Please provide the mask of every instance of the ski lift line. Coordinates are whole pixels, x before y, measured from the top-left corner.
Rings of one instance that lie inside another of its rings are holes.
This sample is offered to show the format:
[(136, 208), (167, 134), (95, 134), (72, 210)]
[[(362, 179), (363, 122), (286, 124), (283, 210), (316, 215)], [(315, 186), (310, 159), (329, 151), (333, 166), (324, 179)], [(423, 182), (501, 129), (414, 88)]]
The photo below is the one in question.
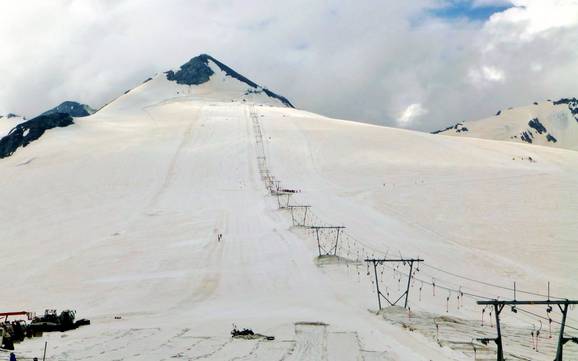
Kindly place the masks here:
[[(441, 280), (446, 284), (450, 283), (451, 284), (460, 286), (458, 287), (466, 288), (471, 290), (475, 290), (475, 288), (468, 285), (456, 284), (458, 283), (450, 282), (448, 281), (431, 274), (429, 274), (425, 272), (420, 272), (423, 274), (437, 280)], [(477, 290), (483, 293), (485, 291), (481, 290)], [(503, 297), (503, 295), (501, 296), (495, 296), (498, 297)]]
[[(470, 292), (464, 291), (464, 288), (458, 289), (446, 286), (443, 286), (436, 282), (435, 287), (449, 291), (452, 291), (458, 294), (462, 294), (478, 300), (480, 299), (491, 300), (496, 299), (494, 298), (480, 295)], [(416, 276), (411, 276), (416, 280), (424, 283), (425, 284), (433, 286), (434, 283), (422, 279)], [(384, 265), (384, 267), (388, 268), (406, 277), (409, 275), (402, 271), (396, 270), (391, 267)], [(438, 280), (440, 279), (435, 279)]]
[[(424, 262), (423, 265), (430, 268), (449, 275), (465, 280), (485, 285), (491, 287), (493, 287), (509, 291), (513, 291), (525, 294), (541, 297), (549, 297), (546, 295), (541, 294), (533, 292), (521, 290), (517, 288), (516, 289), (499, 285), (483, 281), (478, 280), (468, 277), (459, 275), (442, 269), (431, 265)], [(563, 298), (552, 296), (550, 294), (550, 298), (559, 299), (563, 299)], [(434, 275), (423, 273), (434, 278), (438, 278), (432, 276)], [(449, 283), (448, 281), (444, 281), (444, 283)], [(470, 288), (472, 287), (467, 287)]]
[[(492, 298), (479, 295), (476, 293), (471, 292), (471, 290), (475, 289), (469, 286), (465, 286), (444, 280), (427, 273), (421, 272), (423, 274), (432, 277), (433, 279), (440, 280), (444, 285), (449, 283), (458, 287), (454, 288), (449, 286), (440, 286), (436, 282), (436, 286), (439, 286), (439, 288), (455, 292), (459, 294), (462, 293), (466, 295), (475, 296), (479, 298), (490, 299)], [(402, 271), (393, 268), (389, 266), (383, 266), (408, 278), (408, 274)], [(433, 282), (423, 281), (425, 283), (433, 286)], [(415, 280), (422, 281), (421, 279), (415, 276), (411, 276), (415, 278)], [(470, 292), (465, 292), (464, 293), (464, 289), (469, 289)]]
[[(525, 313), (546, 321), (547, 321), (551, 320), (549, 319), (548, 318), (535, 313), (521, 308), (520, 307), (516, 307), (516, 309)], [(578, 327), (575, 327), (568, 325), (566, 322), (565, 327), (568, 328), (578, 331)], [(561, 322), (551, 319), (552, 323), (557, 323), (555, 324), (561, 325)]]
[[(502, 286), (487, 282), (478, 280), (468, 277), (459, 275), (428, 264), (423, 265), (432, 269), (449, 275), (455, 277), (472, 282), (509, 291), (514, 291), (513, 288)], [(438, 288), (455, 292), (464, 296), (467, 296), (476, 299), (481, 299), (492, 300), (492, 298), (465, 291), (461, 287), (458, 289), (437, 284), (436, 285)], [(343, 235), (349, 238), (360, 245), (365, 250), (363, 251), (369, 250), (375, 253), (382, 253), (382, 252), (368, 246), (363, 242), (357, 239), (350, 234), (343, 231)], [(557, 324), (561, 324), (560, 322), (546, 318), (526, 310), (520, 309), (521, 311), (543, 320), (549, 320)], [(547, 297), (549, 296), (533, 292), (520, 290), (516, 289), (516, 291), (525, 294), (543, 297)], [(434, 286), (434, 283), (419, 278), (414, 275), (413, 278), (423, 284)], [(386, 267), (407, 277), (410, 275), (390, 267)], [(254, 118), (255, 121), (259, 127), (259, 135), (262, 136), (258, 122), (258, 119)], [(578, 328), (568, 325), (566, 326), (574, 330), (578, 330)], [(262, 154), (265, 154), (265, 150), (262, 143), (261, 145), (262, 149)], [(550, 296), (550, 298), (561, 299), (560, 297)], [(323, 227), (318, 228), (335, 228), (331, 226)], [(258, 157), (265, 160), (265, 157)]]
[[(436, 282), (435, 287), (449, 291), (452, 291), (458, 294), (463, 294), (464, 296), (468, 296), (477, 300), (482, 299), (490, 300), (494, 298), (480, 295), (462, 290), (461, 290), (441, 285), (437, 283)], [(432, 285), (433, 287), (433, 283), (419, 278), (417, 277), (413, 277), (418, 281), (425, 283), (423, 284)]]
[[(431, 265), (427, 263), (423, 263), (423, 265), (429, 268), (461, 279), (491, 287), (513, 292), (515, 288), (498, 285), (489, 282), (481, 281), (476, 279), (461, 275), (448, 271), (442, 269)], [(440, 288), (457, 292), (461, 292), (466, 295), (482, 298), (489, 299), (489, 298), (469, 292), (465, 292), (451, 288), (446, 286), (442, 287), (440, 285)], [(527, 291), (516, 288), (516, 292), (524, 294), (536, 296), (541, 297), (548, 297), (548, 295), (541, 294), (536, 292)], [(356, 242), (363, 246), (365, 248), (371, 249), (375, 251), (372, 247), (368, 247), (362, 242), (357, 239), (346, 232), (344, 232), (344, 235), (348, 236)], [(550, 295), (549, 297), (555, 299), (563, 299), (563, 298)], [(425, 281), (426, 284), (432, 285), (432, 283)], [(442, 280), (445, 283), (449, 283), (448, 281)], [(400, 273), (405, 275), (407, 277), (408, 275), (401, 272)], [(416, 280), (420, 280), (419, 278), (415, 277)], [(472, 287), (466, 287), (470, 289)], [(399, 272), (399, 271), (394, 270), (394, 271)]]
[[(447, 281), (439, 278), (433, 277), (437, 282), (431, 282), (423, 280), (415, 276), (416, 280), (422, 281), (425, 284), (431, 285), (442, 289), (455, 292), (458, 294), (462, 294), (474, 300), (484, 299), (489, 300), (499, 298), (499, 296), (493, 297), (494, 298), (480, 295), (472, 292), (472, 288), (467, 286), (460, 286), (456, 288), (448, 286), (444, 286), (441, 284), (447, 284)], [(468, 288), (471, 291), (463, 291)]]
[[(513, 288), (506, 287), (482, 281), (477, 280), (464, 276), (459, 275), (428, 264), (423, 263), (428, 267), (443, 273), (472, 282), (482, 284), (488, 286), (506, 290), (513, 291)], [(444, 283), (449, 283), (446, 281), (438, 278), (438, 280), (442, 282), (442, 284), (435, 284), (438, 288), (464, 295), (476, 300), (482, 299), (491, 300), (493, 298), (466, 291), (459, 289), (442, 285)], [(347, 232), (343, 231), (344, 235), (360, 245), (364, 248), (371, 251), (380, 253), (382, 252), (376, 250), (371, 247), (367, 247), (364, 243), (357, 239)], [(433, 286), (433, 283), (414, 276), (414, 279), (425, 284)], [(537, 293), (519, 290), (515, 291), (522, 293), (539, 296), (544, 296)], [(407, 277), (409, 276), (404, 272), (388, 267), (391, 270), (399, 273)], [(331, 226), (320, 227), (321, 228), (335, 228)], [(559, 298), (557, 297), (551, 296), (551, 298)], [(314, 229), (318, 227), (310, 227)], [(319, 219), (316, 215), (315, 217)], [(556, 321), (552, 321), (557, 323)], [(570, 328), (574, 328), (569, 326)]]
[[(492, 299), (485, 296), (480, 295), (465, 291), (463, 289), (457, 289), (450, 287), (444, 286), (439, 284), (435, 284), (438, 288), (446, 290), (455, 292), (463, 295), (475, 300), (483, 299), (492, 300)], [(535, 317), (538, 317), (539, 319), (548, 321), (549, 319), (545, 317), (536, 314), (529, 311), (518, 308), (519, 310)], [(427, 281), (415, 276), (413, 276), (414, 279), (423, 283), (429, 285), (433, 286), (433, 283)], [(393, 271), (398, 273), (406, 277), (408, 277), (407, 273), (397, 270), (396, 270), (391, 267), (383, 266), (386, 267)], [(578, 328), (572, 326), (567, 324), (567, 327), (574, 330), (578, 330)], [(560, 322), (552, 319), (552, 322), (560, 325)], [(445, 282), (444, 279), (440, 281)]]
[[(485, 285), (486, 286), (502, 289), (508, 291), (514, 291), (514, 288), (495, 284), (488, 282), (479, 280), (465, 276), (460, 275), (431, 265), (427, 263), (423, 263), (424, 266), (449, 275), (465, 280)], [(381, 251), (378, 251), (372, 247), (369, 247), (361, 241), (352, 236), (349, 232), (343, 232), (345, 237), (346, 235), (365, 248), (377, 253), (381, 253)], [(516, 288), (516, 292), (524, 294), (536, 296), (541, 297), (548, 297), (548, 295), (540, 294), (540, 293), (523, 290)], [(550, 295), (549, 298), (559, 299), (563, 299), (563, 298)]]
[[(424, 262), (423, 265), (430, 268), (449, 275), (465, 280), (485, 285), (491, 287), (493, 287), (509, 291), (514, 291), (514, 289), (510, 287), (502, 286), (495, 284), (483, 281), (478, 280), (468, 277), (459, 275), (455, 273), (443, 270), (443, 269), (436, 267)], [(541, 297), (549, 297), (539, 293), (528, 291), (521, 290), (516, 288), (516, 292)], [(364, 246), (366, 246), (363, 243), (351, 236), (352, 239)], [(552, 296), (550, 294), (550, 298), (559, 299), (563, 299), (563, 298)], [(349, 235), (349, 233), (343, 233)]]
[[(440, 268), (431, 265), (424, 262), (424, 266), (449, 275), (462, 279), (492, 287), (499, 288), (504, 290), (513, 291), (520, 293), (541, 297), (549, 297), (546, 295), (529, 291), (524, 291), (517, 288), (516, 289), (509, 287), (495, 284), (484, 281), (477, 280), (469, 277), (459, 275), (450, 271), (446, 271)], [(560, 299), (565, 299), (563, 298), (550, 295), (549, 298)]]
[[(542, 324), (542, 320), (532, 315), (527, 314), (523, 313), (511, 313), (513, 317), (523, 322), (527, 323), (532, 326), (536, 326), (536, 321), (537, 321), (541, 324)], [(554, 338), (546, 336), (542, 336), (541, 340), (552, 339)], [(552, 323), (556, 323), (560, 323), (552, 319)], [(569, 327), (566, 323), (565, 327)], [(517, 310), (521, 310), (518, 307)], [(556, 332), (552, 332), (553, 335)], [(546, 332), (544, 333), (548, 333), (550, 332)], [(548, 321), (548, 319), (545, 320)], [(531, 323), (528, 322), (533, 322)]]

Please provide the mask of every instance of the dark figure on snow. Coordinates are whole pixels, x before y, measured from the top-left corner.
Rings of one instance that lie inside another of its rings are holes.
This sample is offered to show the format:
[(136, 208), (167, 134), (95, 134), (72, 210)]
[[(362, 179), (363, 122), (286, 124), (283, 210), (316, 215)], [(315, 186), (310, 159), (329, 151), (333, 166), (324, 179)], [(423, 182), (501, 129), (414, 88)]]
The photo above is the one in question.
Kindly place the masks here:
[(16, 359), (16, 355), (14, 353), (10, 353), (10, 356), (9, 361), (17, 361)]

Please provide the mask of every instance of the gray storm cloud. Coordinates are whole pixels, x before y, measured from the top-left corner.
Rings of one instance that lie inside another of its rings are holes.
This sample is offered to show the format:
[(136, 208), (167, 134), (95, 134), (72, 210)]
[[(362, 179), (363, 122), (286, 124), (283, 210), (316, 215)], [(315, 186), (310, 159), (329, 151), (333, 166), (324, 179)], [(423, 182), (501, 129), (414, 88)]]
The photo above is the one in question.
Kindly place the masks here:
[[(98, 107), (155, 73), (174, 68), (200, 53), (209, 53), (253, 80), (290, 98), (297, 107), (335, 117), (430, 131), (461, 120), (485, 117), (505, 107), (527, 104), (535, 100), (578, 95), (578, 0), (512, 0), (514, 7), (495, 14), (485, 21), (475, 21), (464, 17), (442, 18), (433, 16), (430, 10), (447, 4), (439, 0), (393, 1), (245, 1), (217, 0), (207, 1), (163, 0), (54, 0), (17, 2), (5, 1), (0, 4), (0, 113), (12, 112), (33, 116), (65, 100), (78, 100)], [(473, 6), (505, 4), (504, 0), (477, 0)]]

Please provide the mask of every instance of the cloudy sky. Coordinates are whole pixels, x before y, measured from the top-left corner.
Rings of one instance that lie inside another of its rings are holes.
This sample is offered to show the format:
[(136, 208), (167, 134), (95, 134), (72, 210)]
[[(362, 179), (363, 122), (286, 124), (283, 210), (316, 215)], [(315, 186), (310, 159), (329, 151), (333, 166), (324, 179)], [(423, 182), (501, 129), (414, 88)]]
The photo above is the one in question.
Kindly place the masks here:
[(260, 84), (288, 97), (297, 107), (335, 117), (429, 131), (463, 120), (486, 117), (505, 107), (523, 105), (542, 99), (578, 96), (578, 0), (294, 0), (290, 1), (248, 0), (21, 0), (0, 2), (0, 113), (15, 112), (30, 117), (65, 100), (77, 100), (98, 107), (155, 73), (177, 67), (198, 53), (208, 53)]

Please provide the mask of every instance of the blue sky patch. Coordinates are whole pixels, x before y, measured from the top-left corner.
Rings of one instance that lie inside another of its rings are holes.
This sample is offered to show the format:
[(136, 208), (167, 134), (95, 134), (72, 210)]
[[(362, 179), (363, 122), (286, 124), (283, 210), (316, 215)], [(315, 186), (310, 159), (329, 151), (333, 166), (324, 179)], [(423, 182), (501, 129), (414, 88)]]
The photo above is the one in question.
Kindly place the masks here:
[(473, 5), (472, 1), (455, 1), (448, 4), (444, 7), (431, 10), (430, 13), (434, 16), (448, 19), (465, 18), (476, 21), (486, 21), (493, 13), (501, 12), (514, 6), (512, 5), (499, 5), (477, 6)]

